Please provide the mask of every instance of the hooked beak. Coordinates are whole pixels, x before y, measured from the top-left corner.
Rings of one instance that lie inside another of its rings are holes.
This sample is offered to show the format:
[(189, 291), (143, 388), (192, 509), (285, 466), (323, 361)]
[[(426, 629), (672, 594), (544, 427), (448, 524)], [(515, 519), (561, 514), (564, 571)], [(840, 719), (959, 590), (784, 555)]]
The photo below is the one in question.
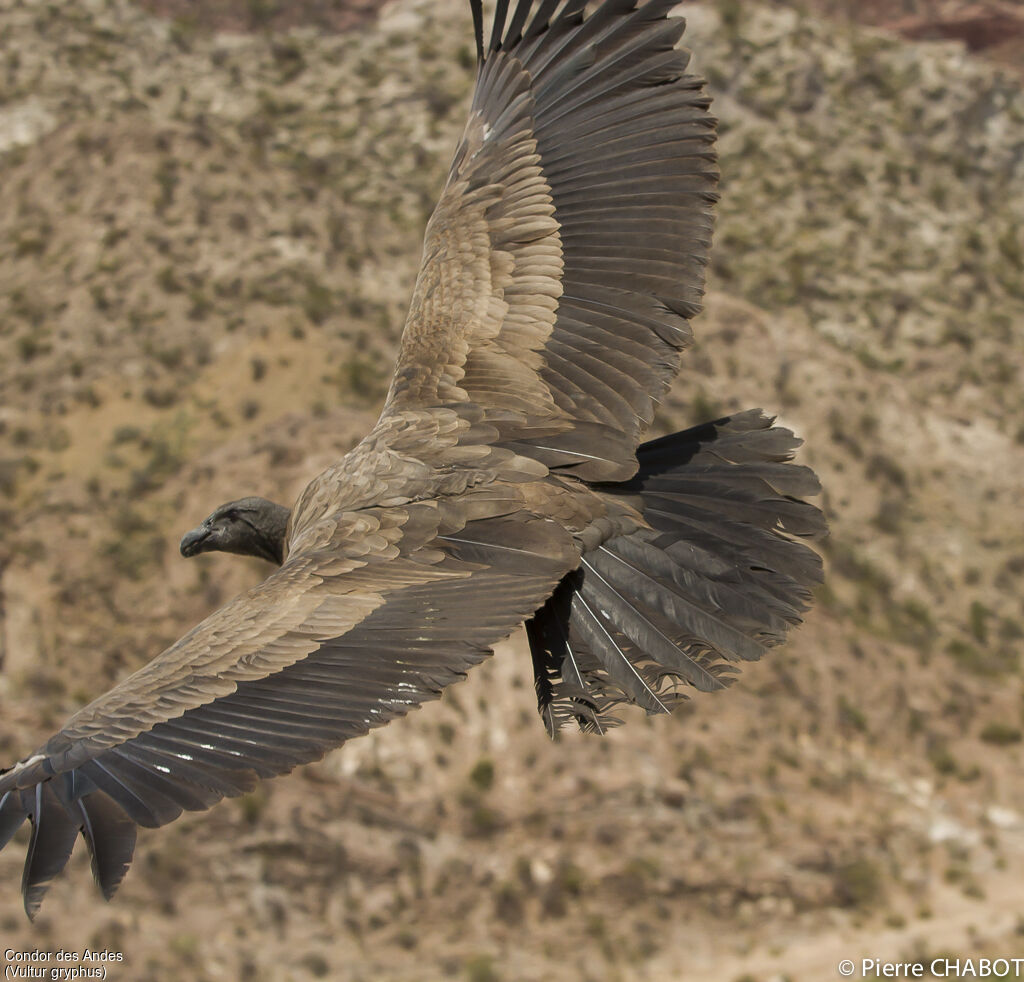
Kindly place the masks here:
[(203, 545), (209, 538), (211, 534), (211, 530), (205, 523), (190, 531), (183, 536), (180, 543), (180, 552), (182, 556), (188, 558), (196, 555), (204, 551)]

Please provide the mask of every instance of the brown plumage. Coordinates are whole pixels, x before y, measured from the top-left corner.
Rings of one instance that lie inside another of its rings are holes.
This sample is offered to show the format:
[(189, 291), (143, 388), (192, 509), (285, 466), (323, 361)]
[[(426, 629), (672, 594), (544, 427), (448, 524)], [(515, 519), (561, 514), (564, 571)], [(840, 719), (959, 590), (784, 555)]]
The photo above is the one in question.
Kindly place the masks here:
[(311, 482), (291, 511), (254, 498), (226, 505), (182, 541), (183, 554), (222, 548), (284, 562), (263, 583), (221, 608), (142, 669), (80, 711), (38, 751), (0, 775), (0, 846), (29, 817), (33, 826), (22, 888), (30, 917), (82, 833), (104, 896), (113, 895), (133, 855), (136, 826), (158, 826), (288, 770), (435, 697), (527, 619), (541, 713), (551, 732), (567, 720), (601, 731), (619, 701), (662, 712), (683, 697), (683, 687), (720, 688), (736, 660), (756, 658), (798, 621), (821, 570), (816, 554), (792, 538), (823, 533), (821, 512), (798, 499), (818, 489), (810, 470), (787, 463), (798, 442), (755, 410), (637, 447), (673, 377), (701, 298), (715, 192), (714, 125), (700, 79), (686, 73), (687, 54), (676, 49), (684, 21), (667, 17), (676, 0), (607, 0), (585, 18), (581, 0), (500, 0), (486, 47), (479, 0), (471, 0), (481, 61), (469, 121), (426, 235), (423, 260), (387, 401), (377, 425), (351, 453)]

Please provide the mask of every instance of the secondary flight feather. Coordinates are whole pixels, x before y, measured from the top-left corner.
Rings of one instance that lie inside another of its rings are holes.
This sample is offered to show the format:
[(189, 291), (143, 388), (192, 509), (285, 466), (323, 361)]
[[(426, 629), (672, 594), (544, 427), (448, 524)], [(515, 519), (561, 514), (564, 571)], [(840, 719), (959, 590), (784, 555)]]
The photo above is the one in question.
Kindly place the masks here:
[(551, 733), (568, 721), (598, 732), (617, 722), (611, 711), (622, 702), (665, 713), (691, 688), (721, 689), (738, 661), (758, 658), (799, 621), (821, 572), (817, 555), (799, 540), (824, 534), (822, 514), (801, 499), (819, 490), (812, 472), (789, 461), (799, 441), (755, 410), (637, 446), (675, 373), (702, 295), (716, 185), (714, 126), (702, 80), (688, 72), (674, 0), (606, 0), (587, 15), (581, 0), (500, 0), (486, 37), (480, 0), (470, 0), (478, 52), (477, 84), (467, 124), (425, 238), (423, 257), (387, 401), (375, 427), (348, 455), (312, 481), (291, 509), (252, 497), (225, 504), (182, 540), (183, 555), (217, 550), (257, 555), (279, 565), (264, 582), (218, 610), (143, 668), (81, 710), (40, 749), (0, 775), (0, 848), (28, 817), (31, 833), (22, 886), (30, 917), (82, 835), (104, 897), (113, 895), (131, 862), (138, 826), (157, 827), (309, 761), (439, 695), (525, 620), (541, 714)]

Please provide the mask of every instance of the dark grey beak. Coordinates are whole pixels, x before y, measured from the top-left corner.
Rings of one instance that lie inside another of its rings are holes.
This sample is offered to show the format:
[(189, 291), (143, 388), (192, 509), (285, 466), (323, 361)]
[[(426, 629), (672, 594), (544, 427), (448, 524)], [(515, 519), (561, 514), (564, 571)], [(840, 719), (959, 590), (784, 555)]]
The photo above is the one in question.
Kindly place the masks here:
[(196, 555), (203, 551), (203, 544), (210, 536), (211, 530), (204, 524), (186, 533), (181, 540), (180, 545), (180, 552), (182, 556), (188, 558)]

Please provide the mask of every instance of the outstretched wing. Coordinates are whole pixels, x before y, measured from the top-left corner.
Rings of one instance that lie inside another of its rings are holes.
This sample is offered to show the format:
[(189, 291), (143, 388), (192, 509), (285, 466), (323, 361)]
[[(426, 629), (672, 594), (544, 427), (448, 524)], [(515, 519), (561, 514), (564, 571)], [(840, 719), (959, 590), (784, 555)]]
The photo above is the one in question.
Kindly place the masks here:
[(585, 479), (621, 480), (634, 474), (636, 445), (673, 373), (701, 294), (715, 178), (708, 100), (675, 47), (684, 23), (666, 19), (675, 0), (607, 0), (586, 20), (583, 0), (519, 0), (501, 0), (485, 55), (480, 0), (471, 0), (482, 61), (470, 121), (427, 235), (425, 253), (388, 403), (377, 431), (346, 463), (351, 492), (341, 493), (340, 469), (312, 485), (297, 511), (288, 562), (265, 583), (218, 611), (144, 669), (80, 712), (36, 754), (0, 776), (0, 846), (29, 816), (33, 827), (22, 884), (30, 916), (82, 833), (92, 854), (94, 872), (107, 897), (116, 889), (133, 854), (136, 825), (157, 826), (251, 787), (256, 778), (288, 770), (436, 695), (542, 604), (580, 557), (563, 527), (527, 510), (512, 492), (476, 488), (496, 476), (495, 460), (520, 478), (536, 478), (548, 467), (565, 468)]
[(484, 50), (480, 0), (472, 0), (481, 63), (470, 117), (441, 198), (427, 229), (423, 260), (385, 413), (473, 404), (497, 430), (496, 444), (590, 480), (626, 480), (636, 471), (635, 447), (678, 368), (678, 354), (690, 339), (687, 319), (699, 310), (715, 200), (714, 124), (700, 78), (686, 73), (688, 54), (675, 48), (685, 21), (666, 17), (678, 0), (607, 0), (585, 19), (585, 0), (519, 0), (510, 16), (510, 0), (499, 0), (490, 42)]
[(523, 511), (521, 501), (494, 488), (456, 501), (423, 501), (407, 507), (346, 513), (318, 551), (296, 555), (264, 583), (220, 609), (158, 658), (81, 711), (37, 753), (0, 776), (0, 848), (28, 816), (33, 824), (22, 884), (27, 912), (33, 917), (52, 878), (65, 866), (80, 831), (88, 844), (94, 875), (108, 899), (116, 890), (132, 857), (137, 826), (156, 827), (172, 821), (185, 809), (198, 810), (252, 788), (257, 778), (280, 774), (435, 698), (545, 601), (562, 575), (579, 562), (572, 540), (558, 525)]

